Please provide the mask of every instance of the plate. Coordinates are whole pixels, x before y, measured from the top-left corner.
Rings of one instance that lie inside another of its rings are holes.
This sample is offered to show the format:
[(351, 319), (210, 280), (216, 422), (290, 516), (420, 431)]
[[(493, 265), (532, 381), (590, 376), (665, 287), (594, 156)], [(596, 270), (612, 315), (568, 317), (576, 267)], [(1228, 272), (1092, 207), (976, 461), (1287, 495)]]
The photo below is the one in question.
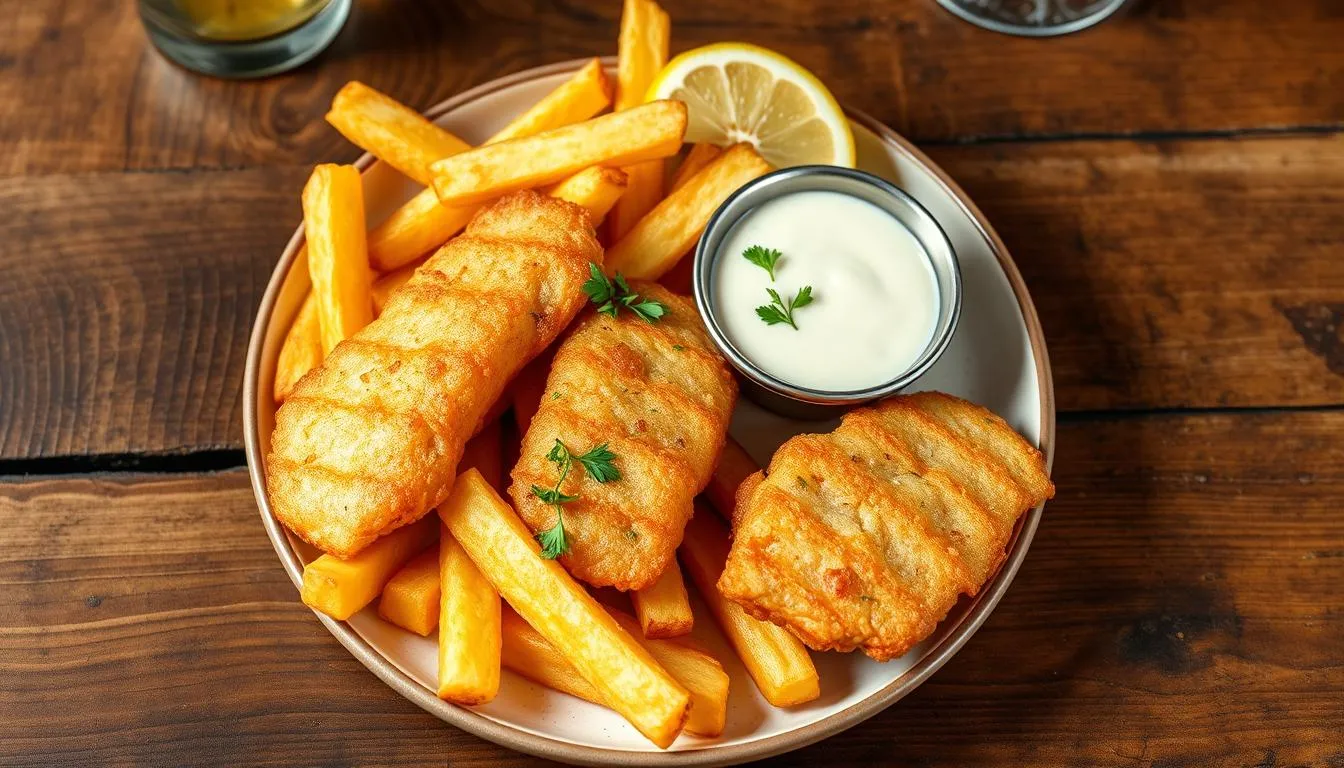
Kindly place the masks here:
[[(724, 765), (770, 756), (812, 743), (861, 722), (907, 695), (956, 653), (988, 616), (1005, 592), (1024, 557), (1043, 511), (1040, 507), (1022, 516), (1002, 567), (975, 599), (962, 599), (930, 638), (902, 658), (881, 665), (859, 654), (813, 653), (821, 680), (820, 699), (786, 711), (768, 706), (700, 604), (695, 635), (715, 653), (731, 676), (728, 722), (724, 735), (711, 740), (682, 734), (669, 750), (658, 750), (614, 712), (539, 686), (505, 670), (499, 697), (485, 706), (464, 709), (435, 697), (436, 653), (434, 638), (421, 638), (381, 621), (372, 606), (343, 623), (318, 614), (317, 618), (367, 668), (409, 700), (452, 725), (516, 750), (566, 762), (597, 765)], [(959, 255), (964, 283), (964, 309), (956, 335), (939, 362), (911, 389), (938, 389), (970, 399), (997, 412), (1043, 451), (1050, 466), (1054, 445), (1053, 393), (1047, 355), (1035, 310), (1021, 278), (998, 237), (973, 204), (940, 169), (894, 132), (858, 111), (848, 110), (855, 132), (859, 167), (891, 180), (921, 202), (943, 226)], [(282, 564), (297, 587), (305, 564), (316, 551), (289, 534), (272, 515), (266, 495), (263, 463), (274, 421), (273, 379), (282, 339), (310, 286), (299, 228), (286, 246), (263, 297), (249, 347), (244, 386), (245, 443), (251, 479), (264, 525)], [(583, 62), (575, 61), (534, 69), (487, 83), (432, 108), (426, 115), (467, 141), (482, 141), (561, 82)], [(730, 431), (760, 463), (766, 463), (778, 443), (797, 432), (826, 430), (831, 425), (784, 420), (743, 401), (735, 414)], [(363, 170), (368, 220), (375, 223), (418, 190), (415, 184), (366, 154), (356, 164)]]

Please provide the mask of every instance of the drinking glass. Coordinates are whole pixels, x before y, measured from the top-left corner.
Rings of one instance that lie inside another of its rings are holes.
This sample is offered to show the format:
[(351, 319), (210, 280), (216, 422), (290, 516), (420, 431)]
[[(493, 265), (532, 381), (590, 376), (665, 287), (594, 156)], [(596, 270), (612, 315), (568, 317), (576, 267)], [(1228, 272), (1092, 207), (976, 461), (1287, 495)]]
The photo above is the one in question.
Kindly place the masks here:
[(138, 0), (141, 17), (149, 38), (167, 58), (189, 69), (211, 75), (230, 78), (260, 77), (288, 70), (313, 58), (331, 42), (348, 18), (352, 0)]
[(976, 25), (1002, 33), (1024, 36), (1041, 37), (1060, 35), (1078, 31), (1098, 23), (1116, 12), (1127, 0), (937, 0), (943, 7), (960, 17)]

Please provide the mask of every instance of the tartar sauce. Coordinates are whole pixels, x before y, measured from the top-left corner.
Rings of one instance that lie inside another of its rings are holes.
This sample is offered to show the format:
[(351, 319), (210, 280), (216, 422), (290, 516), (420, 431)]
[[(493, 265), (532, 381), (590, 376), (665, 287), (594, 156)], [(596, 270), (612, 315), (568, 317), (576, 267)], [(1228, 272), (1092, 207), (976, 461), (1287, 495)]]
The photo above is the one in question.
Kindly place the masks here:
[[(851, 392), (886, 383), (901, 375), (927, 348), (937, 321), (937, 282), (927, 254), (915, 236), (896, 218), (870, 202), (835, 191), (803, 191), (779, 196), (746, 213), (724, 239), (711, 275), (710, 295), (717, 321), (732, 346), (763, 371), (792, 385), (828, 392)], [(772, 303), (767, 289), (773, 288), (787, 305), (804, 286), (811, 286), (812, 302), (792, 310), (796, 329), (786, 322), (769, 325), (757, 314), (757, 307)], [(777, 249), (781, 255), (774, 268), (775, 278), (742, 255), (751, 246)]]

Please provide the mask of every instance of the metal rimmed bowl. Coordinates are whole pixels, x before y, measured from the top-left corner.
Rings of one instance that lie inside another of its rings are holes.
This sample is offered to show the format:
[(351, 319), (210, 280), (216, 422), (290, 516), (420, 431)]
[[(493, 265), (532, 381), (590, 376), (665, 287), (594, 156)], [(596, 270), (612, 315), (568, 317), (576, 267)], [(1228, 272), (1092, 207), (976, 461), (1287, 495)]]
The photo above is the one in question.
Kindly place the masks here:
[[(858, 170), (834, 166), (810, 165), (778, 170), (749, 182), (728, 198), (714, 213), (696, 247), (693, 284), (697, 307), (712, 339), (726, 358), (747, 379), (743, 392), (771, 411), (798, 418), (829, 418), (836, 415), (835, 407), (853, 406), (890, 396), (906, 388), (932, 367), (951, 341), (960, 315), (962, 298), (962, 280), (956, 252), (940, 225), (912, 196), (878, 176)], [(894, 217), (917, 239), (932, 269), (938, 297), (937, 316), (930, 339), (923, 350), (908, 366), (887, 380), (859, 390), (829, 391), (800, 386), (767, 372), (734, 345), (719, 323), (711, 288), (714, 271), (719, 259), (724, 257), (723, 244), (741, 220), (763, 204), (786, 195), (811, 191), (837, 192), (868, 202)]]
[[(696, 637), (721, 659), (731, 679), (727, 730), (717, 739), (683, 736), (667, 751), (658, 750), (611, 711), (541, 687), (505, 670), (499, 696), (487, 706), (464, 708), (439, 700), (435, 694), (436, 647), (433, 636), (424, 639), (380, 621), (373, 606), (344, 622), (315, 617), (361, 664), (402, 696), (444, 722), (509, 748), (556, 760), (592, 765), (679, 766), (734, 764), (772, 756), (813, 743), (864, 721), (906, 696), (953, 657), (991, 615), (1023, 563), (1043, 512), (1039, 507), (1022, 516), (1010, 540), (1003, 565), (974, 598), (960, 601), (930, 636), (907, 656), (881, 664), (856, 654), (815, 654), (822, 683), (822, 698), (796, 708), (769, 707), (696, 598)], [(860, 168), (892, 181), (918, 199), (946, 232), (961, 262), (965, 308), (951, 344), (916, 386), (943, 390), (976, 401), (1001, 415), (1052, 461), (1055, 443), (1053, 390), (1046, 346), (1030, 294), (1002, 242), (974, 204), (937, 166), (893, 131), (860, 112), (849, 110)], [(243, 387), (244, 443), (262, 524), (287, 575), (297, 587), (314, 552), (284, 529), (272, 514), (266, 492), (264, 458), (269, 449), (276, 407), (271, 395), (280, 346), (310, 287), (301, 227), (282, 252), (262, 298), (248, 350)], [(426, 116), (468, 141), (482, 141), (564, 81), (587, 61), (571, 61), (515, 74), (478, 87), (431, 108)], [(767, 460), (780, 441), (799, 431), (816, 431), (815, 423), (792, 422), (743, 402), (735, 415), (731, 434), (759, 461)], [(373, 224), (420, 189), (366, 154), (355, 163), (363, 172), (368, 221)], [(426, 719), (424, 738), (433, 738), (433, 723)], [(605, 62), (614, 72), (615, 57)]]

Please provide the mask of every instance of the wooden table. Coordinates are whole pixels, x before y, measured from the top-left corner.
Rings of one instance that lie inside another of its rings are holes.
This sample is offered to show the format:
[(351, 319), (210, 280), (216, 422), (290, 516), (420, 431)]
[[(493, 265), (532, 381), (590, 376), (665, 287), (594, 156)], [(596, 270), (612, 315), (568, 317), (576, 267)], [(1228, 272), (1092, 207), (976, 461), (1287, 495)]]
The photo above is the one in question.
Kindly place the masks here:
[[(1049, 342), (1060, 410), (1055, 499), (1009, 596), (961, 653), (912, 696), (848, 733), (779, 760), (790, 765), (1344, 765), (1344, 202), (1344, 11), (1336, 0), (1156, 0), (1089, 32), (1045, 42), (1005, 37), (971, 28), (926, 0), (760, 0), (733, 2), (670, 2), (676, 51), (727, 38), (778, 48), (818, 72), (843, 100), (878, 116), (927, 150), (979, 203), (1011, 249), (1035, 298)], [(132, 2), (18, 0), (0, 24), (0, 735), (0, 764), (526, 765), (536, 762), (447, 727), (400, 698), (345, 653), (299, 601), (260, 527), (241, 448), (241, 382), (248, 331), (268, 274), (299, 216), (298, 192), (312, 164), (358, 154), (320, 119), (335, 89), (355, 77), (421, 108), (491, 78), (547, 62), (613, 52), (619, 3), (362, 1), (331, 50), (298, 72), (255, 83), (201, 79), (167, 64), (146, 44)]]

